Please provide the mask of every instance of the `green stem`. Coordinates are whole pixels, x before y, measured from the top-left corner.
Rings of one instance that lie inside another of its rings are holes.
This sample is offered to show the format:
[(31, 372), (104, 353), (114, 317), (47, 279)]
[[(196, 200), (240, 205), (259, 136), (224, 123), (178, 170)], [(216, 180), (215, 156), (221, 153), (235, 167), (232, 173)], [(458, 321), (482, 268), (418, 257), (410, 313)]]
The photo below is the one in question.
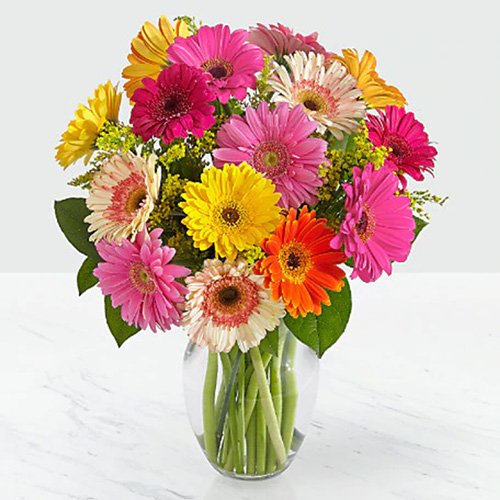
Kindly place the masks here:
[[(241, 458), (241, 468), (237, 472), (241, 474), (244, 474), (245, 458), (245, 416), (244, 412), (245, 396), (245, 361), (244, 357), (241, 357), (241, 361), (238, 373), (238, 392), (237, 415), (237, 445), (238, 453)], [(241, 354), (241, 350), (237, 352)]]
[(229, 437), (230, 433), (229, 424), (227, 419), (225, 423), (222, 444), (220, 448), (219, 456), (219, 460), (218, 462), (220, 466), (225, 467), (228, 457), (230, 446), (230, 439)]
[(256, 471), (257, 475), (264, 475), (266, 472), (266, 454), (267, 438), (266, 421), (264, 413), (260, 399), (256, 406), (256, 412), (255, 410), (256, 418)]
[(217, 450), (219, 447), (229, 406), (230, 399), (234, 397), (234, 386), (237, 374), (239, 373), (239, 369), (242, 358), (242, 354), (239, 348), (231, 366), (228, 354), (222, 353), (220, 354), (223, 365), (224, 373), (224, 382), (225, 392), (218, 418), (218, 423), (216, 433)]
[(214, 401), (217, 381), (218, 361), (217, 354), (209, 352), (203, 394), (203, 411), (204, 433), (204, 441), (205, 451), (210, 462), (215, 463), (217, 458), (217, 448), (215, 432), (214, 405)]
[[(274, 409), (277, 417), (278, 425), (281, 429), (282, 413), (282, 408), (283, 404), (282, 397), (281, 368), (281, 353), (278, 353), (278, 356), (274, 356), (271, 362), (270, 375), (270, 386), (273, 404), (274, 404)], [(274, 447), (269, 447), (267, 461), (267, 472), (269, 473), (274, 471), (276, 467), (276, 455)]]
[(275, 413), (270, 391), (267, 382), (264, 365), (263, 364), (259, 348), (255, 347), (250, 350), (250, 353), (256, 376), (259, 390), (260, 400), (265, 418), (271, 441), (275, 449), (278, 465), (284, 464), (286, 460), (287, 454), (282, 438), (281, 439), (280, 427)]
[[(246, 392), (245, 405), (245, 428), (247, 429), (256, 404), (258, 391), (258, 387), (257, 378), (254, 370), (252, 368), (252, 375), (248, 384)], [(262, 356), (262, 360), (265, 368), (267, 369), (267, 367), (272, 358), (272, 355), (268, 353), (264, 353)]]
[(297, 383), (295, 369), (295, 360), (297, 344), (296, 338), (292, 335), (288, 335), (285, 349), (287, 350), (284, 356), (288, 363), (282, 365), (283, 379), (283, 400), (282, 421), (281, 426), (284, 445), (287, 455), (290, 450), (292, 443), (295, 425), (296, 412), (298, 395)]
[(256, 427), (257, 421), (256, 416), (256, 412), (253, 412), (252, 417), (251, 417), (246, 435), (247, 453), (247, 471), (246, 471), (248, 475), (255, 475), (256, 471)]

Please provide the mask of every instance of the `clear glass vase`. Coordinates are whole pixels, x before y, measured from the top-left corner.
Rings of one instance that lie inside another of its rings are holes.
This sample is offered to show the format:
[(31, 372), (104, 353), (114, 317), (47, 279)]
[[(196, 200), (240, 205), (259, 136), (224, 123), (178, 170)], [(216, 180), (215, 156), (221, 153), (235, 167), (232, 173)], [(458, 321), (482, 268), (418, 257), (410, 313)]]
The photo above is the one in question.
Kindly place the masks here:
[(319, 364), (315, 353), (296, 339), (282, 323), (279, 332), (279, 341), (274, 353), (262, 346), (243, 353), (236, 347), (229, 353), (212, 353), (191, 343), (187, 347), (184, 358), (184, 391), (187, 410), (194, 433), (208, 460), (216, 470), (225, 476), (241, 479), (262, 479), (274, 476), (284, 471), (291, 463), (302, 444), (313, 410), (317, 392)]

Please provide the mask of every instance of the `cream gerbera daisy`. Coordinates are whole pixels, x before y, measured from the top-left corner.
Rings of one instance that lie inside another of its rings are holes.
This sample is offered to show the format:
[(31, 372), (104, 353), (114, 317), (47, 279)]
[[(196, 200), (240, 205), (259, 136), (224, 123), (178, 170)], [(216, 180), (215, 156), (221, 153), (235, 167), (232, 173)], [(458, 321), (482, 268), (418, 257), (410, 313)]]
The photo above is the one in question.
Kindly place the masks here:
[(84, 163), (88, 164), (93, 152), (96, 140), (104, 124), (108, 121), (117, 121), (120, 107), (122, 94), (108, 81), (106, 84), (100, 85), (96, 88), (93, 98), (88, 98), (88, 106), (80, 104), (75, 113), (75, 119), (70, 122), (66, 131), (62, 134), (61, 142), (56, 148), (56, 159), (62, 167), (66, 168), (81, 158), (84, 158)]
[(151, 154), (147, 159), (128, 153), (122, 156), (116, 155), (110, 158), (92, 180), (90, 194), (86, 202), (88, 207), (92, 212), (84, 221), (90, 224), (89, 231), (93, 233), (90, 238), (91, 241), (98, 241), (102, 239), (119, 243), (124, 238), (130, 237), (133, 242), (135, 235), (143, 229), (154, 207), (155, 202), (158, 196), (161, 178), (161, 168), (155, 170), (156, 156)]
[(324, 55), (312, 53), (307, 54), (299, 51), (290, 56), (284, 56), (290, 71), (284, 66), (276, 65), (275, 76), (268, 82), (275, 91), (273, 102), (287, 102), (292, 106), (301, 105), (310, 118), (319, 124), (318, 132), (324, 132), (327, 128), (337, 140), (342, 140), (344, 133), (349, 134), (356, 131), (359, 125), (357, 120), (363, 118), (366, 112), (365, 103), (359, 99), (362, 93), (356, 87), (357, 81), (352, 75), (348, 74), (344, 66), (337, 60), (326, 65)]
[(182, 323), (192, 341), (202, 347), (208, 346), (211, 352), (229, 352), (236, 342), (241, 351), (245, 352), (258, 345), (268, 332), (274, 330), (279, 324), (280, 320), (285, 314), (285, 308), (281, 300), (276, 301), (272, 299), (270, 290), (263, 287), (263, 277), (252, 273), (246, 262), (240, 261), (233, 262), (229, 261), (223, 262), (216, 259), (205, 261), (204, 268), (193, 276), (186, 278), (188, 293), (186, 299), (186, 309), (183, 315)]

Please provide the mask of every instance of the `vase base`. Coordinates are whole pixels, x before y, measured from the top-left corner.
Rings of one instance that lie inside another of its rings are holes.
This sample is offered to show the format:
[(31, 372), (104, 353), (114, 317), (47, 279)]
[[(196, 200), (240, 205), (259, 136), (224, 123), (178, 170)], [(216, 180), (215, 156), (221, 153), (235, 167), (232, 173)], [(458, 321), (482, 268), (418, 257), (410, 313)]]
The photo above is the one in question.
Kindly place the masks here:
[(238, 473), (234, 471), (229, 471), (215, 464), (211, 464), (216, 471), (223, 476), (231, 479), (235, 479), (243, 481), (260, 481), (270, 479), (279, 475), (286, 471), (290, 464), (292, 460), (289, 459), (285, 465), (279, 469), (272, 472), (261, 474), (254, 474), (254, 475), (243, 473)]

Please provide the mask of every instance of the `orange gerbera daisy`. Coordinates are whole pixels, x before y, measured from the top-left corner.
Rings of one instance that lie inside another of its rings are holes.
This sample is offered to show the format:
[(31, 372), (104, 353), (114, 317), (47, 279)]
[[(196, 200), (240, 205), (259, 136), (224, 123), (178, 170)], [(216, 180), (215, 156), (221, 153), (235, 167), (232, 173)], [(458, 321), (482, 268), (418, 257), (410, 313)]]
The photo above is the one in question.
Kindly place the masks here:
[(392, 105), (402, 107), (406, 104), (406, 100), (400, 91), (395, 87), (387, 84), (384, 79), (380, 77), (376, 70), (376, 66), (377, 62), (375, 56), (370, 51), (366, 50), (360, 60), (358, 53), (355, 49), (342, 49), (343, 57), (335, 56), (346, 68), (350, 74), (358, 80), (357, 86), (363, 93), (363, 97), (368, 107), (377, 109), (384, 108), (388, 105)]
[(167, 65), (168, 60), (167, 53), (167, 49), (173, 42), (176, 37), (187, 37), (191, 35), (189, 28), (183, 20), (178, 19), (173, 27), (165, 16), (161, 16), (158, 23), (158, 28), (148, 21), (143, 25), (139, 33), (131, 42), (131, 53), (128, 57), (130, 65), (123, 70), (122, 75), (127, 81), (124, 86), (127, 95), (130, 99), (136, 89), (142, 87), (142, 80), (147, 77), (156, 80), (159, 74)]
[(344, 284), (345, 273), (337, 265), (345, 262), (346, 257), (342, 251), (331, 249), (330, 242), (335, 234), (326, 224), (326, 219), (317, 219), (315, 209), (309, 212), (307, 207), (303, 207), (299, 213), (294, 208), (290, 209), (288, 215), (271, 236), (263, 241), (262, 246), (267, 255), (256, 264), (256, 272), (265, 276), (264, 285), (272, 290), (272, 296), (274, 300), (282, 298), (288, 311), (293, 317), (304, 316), (308, 313), (321, 314), (321, 304), (330, 305), (330, 299), (326, 290), (340, 291)]

